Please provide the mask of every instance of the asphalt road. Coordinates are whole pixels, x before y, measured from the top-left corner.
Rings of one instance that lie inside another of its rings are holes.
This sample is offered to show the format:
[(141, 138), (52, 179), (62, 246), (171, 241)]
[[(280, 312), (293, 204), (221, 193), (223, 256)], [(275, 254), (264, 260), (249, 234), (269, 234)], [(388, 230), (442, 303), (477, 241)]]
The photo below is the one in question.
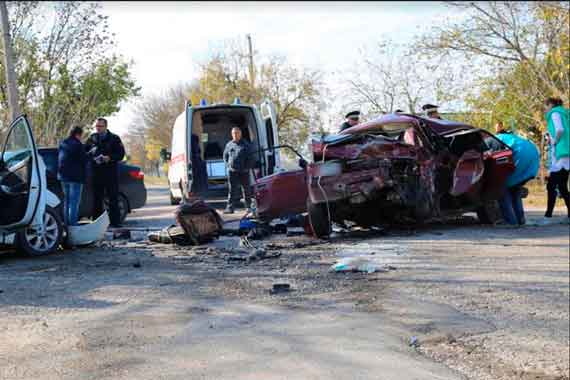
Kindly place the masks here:
[[(528, 227), (517, 229), (479, 226), (467, 218), (455, 222), (426, 226), (421, 229), (386, 232), (380, 235), (356, 233), (341, 234), (326, 242), (280, 235), (255, 243), (282, 256), (249, 264), (229, 260), (239, 240), (225, 236), (208, 247), (181, 247), (117, 241), (40, 258), (23, 258), (12, 254), (0, 256), (0, 379), (382, 379), (466, 379), (493, 380), (568, 379), (569, 307), (568, 226)], [(172, 223), (174, 207), (168, 204), (167, 190), (150, 188), (148, 206), (129, 216), (128, 225), (155, 229)], [(380, 266), (394, 266), (394, 270), (371, 273), (333, 273), (329, 269), (340, 257), (361, 256)], [(294, 290), (281, 296), (267, 293), (274, 283), (288, 282)]]
[[(147, 186), (147, 202), (144, 208), (134, 210), (127, 218), (125, 222), (125, 227), (154, 229), (154, 230), (163, 228), (175, 223), (174, 214), (177, 206), (170, 205), (169, 198), (169, 191), (167, 187), (163, 186)], [(220, 212), (226, 207), (226, 197), (216, 197), (206, 201)], [(224, 219), (229, 221), (234, 220), (238, 220), (244, 215), (244, 211), (238, 209), (233, 215), (225, 215)]]

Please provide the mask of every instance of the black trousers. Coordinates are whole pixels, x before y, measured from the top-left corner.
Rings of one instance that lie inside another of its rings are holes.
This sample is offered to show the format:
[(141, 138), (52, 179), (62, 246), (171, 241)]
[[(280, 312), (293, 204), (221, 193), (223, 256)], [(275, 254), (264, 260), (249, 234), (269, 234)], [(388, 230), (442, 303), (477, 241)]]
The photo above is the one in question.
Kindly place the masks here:
[(568, 215), (570, 218), (570, 196), (568, 188), (569, 171), (563, 169), (557, 172), (550, 173), (547, 184), (547, 210), (545, 214), (546, 217), (552, 217), (553, 211), (555, 206), (557, 195), (556, 188), (558, 190), (565, 203), (567, 208)]
[(104, 200), (106, 194), (109, 200), (109, 216), (111, 225), (116, 225), (120, 224), (120, 213), (118, 205), (118, 199), (119, 189), (118, 168), (115, 166), (113, 167), (93, 171), (93, 180), (94, 214), (95, 218), (99, 217), (104, 211)]
[(242, 172), (228, 171), (228, 185), (229, 189), (228, 200), (228, 206), (231, 206), (235, 208), (238, 206), (241, 198), (241, 193), (243, 188), (243, 192), (246, 205), (248, 208), (251, 206), (252, 192), (249, 182), (249, 172)]

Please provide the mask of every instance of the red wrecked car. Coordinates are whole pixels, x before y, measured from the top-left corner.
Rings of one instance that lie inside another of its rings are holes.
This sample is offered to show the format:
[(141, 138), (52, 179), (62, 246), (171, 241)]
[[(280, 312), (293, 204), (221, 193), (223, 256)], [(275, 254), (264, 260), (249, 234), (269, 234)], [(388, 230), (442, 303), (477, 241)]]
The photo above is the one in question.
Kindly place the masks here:
[(475, 211), (482, 223), (491, 223), (500, 219), (497, 200), (501, 196), (506, 179), (514, 169), (511, 149), (489, 132), (464, 124), (447, 120), (432, 119), (406, 114), (389, 114), (345, 130), (339, 134), (313, 139), (311, 146), (313, 162), (308, 164), (301, 159), (299, 170), (278, 173), (259, 179), (254, 186), (258, 215), (262, 219), (269, 220), (289, 214), (308, 211), (312, 228), (316, 236), (323, 237), (330, 235), (332, 222), (341, 223), (350, 221), (364, 227), (401, 222), (420, 223), (431, 218)]

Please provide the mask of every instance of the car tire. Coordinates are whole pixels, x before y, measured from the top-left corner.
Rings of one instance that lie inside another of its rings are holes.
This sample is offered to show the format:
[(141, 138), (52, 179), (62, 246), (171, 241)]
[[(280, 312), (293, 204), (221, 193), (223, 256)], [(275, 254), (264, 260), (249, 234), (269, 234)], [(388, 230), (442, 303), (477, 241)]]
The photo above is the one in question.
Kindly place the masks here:
[(307, 200), (307, 209), (309, 217), (310, 224), (313, 231), (316, 237), (321, 238), (326, 238), (331, 234), (332, 230), (331, 222), (329, 216), (326, 204), (314, 204), (309, 200)]
[[(129, 204), (127, 199), (123, 194), (119, 194), (117, 198), (118, 198), (119, 213), (120, 219), (118, 223), (123, 224), (127, 217), (129, 212)], [(109, 203), (108, 198), (105, 198), (104, 203), (105, 208), (109, 213)]]
[(46, 205), (44, 216), (44, 226), (46, 229), (43, 236), (38, 235), (35, 230), (29, 227), (21, 231), (16, 234), (16, 248), (27, 255), (32, 256), (40, 256), (50, 254), (56, 251), (62, 241), (64, 233), (64, 225), (58, 211)]
[(477, 215), (480, 223), (485, 224), (497, 224), (503, 220), (501, 210), (498, 201), (494, 200), (495, 201), (489, 201), (484, 203), (481, 207), (476, 210)]

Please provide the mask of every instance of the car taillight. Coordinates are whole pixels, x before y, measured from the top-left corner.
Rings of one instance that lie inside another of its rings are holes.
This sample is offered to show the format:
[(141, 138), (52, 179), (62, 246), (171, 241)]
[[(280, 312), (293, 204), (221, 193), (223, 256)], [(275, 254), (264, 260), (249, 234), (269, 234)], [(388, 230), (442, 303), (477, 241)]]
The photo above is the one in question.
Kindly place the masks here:
[(138, 170), (132, 170), (128, 172), (129, 174), (132, 178), (140, 180), (144, 180), (144, 174), (142, 171)]

